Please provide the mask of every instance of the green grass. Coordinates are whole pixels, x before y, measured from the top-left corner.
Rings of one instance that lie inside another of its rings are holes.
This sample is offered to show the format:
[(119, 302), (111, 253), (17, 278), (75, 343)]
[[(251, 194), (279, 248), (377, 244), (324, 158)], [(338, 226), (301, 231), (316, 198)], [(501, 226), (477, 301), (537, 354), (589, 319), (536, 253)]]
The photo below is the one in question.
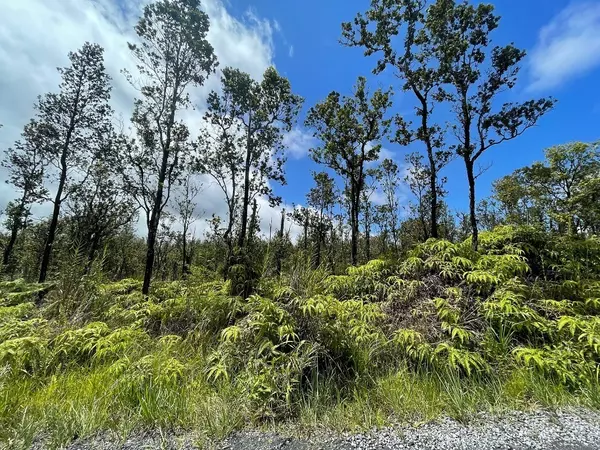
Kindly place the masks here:
[(480, 411), (496, 413), (517, 409), (524, 410), (570, 406), (600, 407), (600, 389), (596, 386), (574, 392), (557, 383), (524, 370), (515, 370), (502, 379), (492, 376), (485, 379), (460, 379), (450, 373), (415, 373), (404, 368), (376, 380), (372, 386), (356, 386), (351, 393), (341, 392), (334, 382), (323, 380), (299, 399), (296, 417), (284, 421), (253, 422), (251, 407), (246, 396), (229, 384), (222, 384), (216, 388), (208, 384), (203, 376), (190, 376), (171, 386), (151, 384), (131, 387), (121, 384), (106, 367), (89, 370), (72, 370), (48, 377), (5, 382), (0, 387), (0, 436), (9, 448), (29, 448), (36, 437), (42, 436), (51, 448), (60, 448), (74, 439), (92, 436), (98, 432), (111, 432), (123, 439), (133, 432), (146, 429), (194, 432), (198, 442), (207, 444), (223, 438), (233, 431), (249, 425), (293, 428), (297, 434), (318, 428), (339, 431), (357, 431), (399, 423), (420, 424), (446, 415), (464, 422)]

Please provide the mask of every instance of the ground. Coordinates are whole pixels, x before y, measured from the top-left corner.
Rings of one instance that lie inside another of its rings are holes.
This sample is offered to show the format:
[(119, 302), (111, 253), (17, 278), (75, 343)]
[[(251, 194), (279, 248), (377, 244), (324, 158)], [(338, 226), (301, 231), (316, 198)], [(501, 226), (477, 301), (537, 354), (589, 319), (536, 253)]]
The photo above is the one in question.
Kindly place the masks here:
[[(304, 433), (303, 437), (293, 437), (283, 429), (278, 432), (256, 430), (239, 432), (220, 442), (204, 442), (192, 433), (182, 435), (162, 434), (158, 432), (134, 435), (121, 443), (117, 437), (103, 435), (71, 444), (67, 450), (122, 450), (145, 449), (184, 450), (202, 448), (237, 450), (348, 450), (353, 449), (376, 450), (415, 449), (434, 450), (459, 449), (469, 450), (516, 449), (530, 450), (539, 449), (564, 450), (591, 450), (600, 449), (600, 414), (586, 409), (571, 409), (552, 412), (547, 411), (503, 413), (500, 417), (481, 413), (464, 424), (451, 419), (443, 419), (425, 424), (390, 427), (359, 434), (346, 433), (337, 435), (322, 431)], [(38, 445), (33, 450), (42, 450), (44, 446)]]

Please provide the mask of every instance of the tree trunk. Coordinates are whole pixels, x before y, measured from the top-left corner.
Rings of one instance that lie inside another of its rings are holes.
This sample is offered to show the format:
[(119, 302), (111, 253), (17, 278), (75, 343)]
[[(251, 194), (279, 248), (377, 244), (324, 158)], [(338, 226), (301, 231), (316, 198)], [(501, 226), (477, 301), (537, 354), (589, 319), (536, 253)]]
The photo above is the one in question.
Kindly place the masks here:
[(475, 186), (474, 165), (473, 161), (465, 158), (465, 162), (469, 187), (469, 202), (470, 222), (472, 234), (472, 247), (474, 251), (478, 251), (478, 229), (476, 213), (476, 199)]
[(428, 229), (425, 217), (426, 216), (422, 213), (420, 213), (420, 220), (423, 233), (423, 241), (426, 241), (428, 238)]
[(90, 247), (88, 254), (88, 259), (85, 270), (85, 274), (89, 274), (90, 271), (93, 263), (96, 251), (98, 250), (100, 238), (100, 234), (98, 233), (94, 233), (94, 235), (91, 240)]
[(187, 233), (187, 229), (184, 228), (182, 236), (182, 277), (184, 277), (188, 274), (187, 253), (187, 241), (186, 237)]
[(155, 213), (153, 212), (151, 217), (150, 226), (148, 231), (146, 259), (143, 284), (142, 289), (143, 295), (148, 295), (152, 276), (153, 272), (153, 268), (155, 260), (155, 249), (157, 230), (157, 224), (154, 223), (155, 219)]
[(382, 254), (386, 254), (387, 250), (387, 242), (388, 238), (389, 238), (387, 229), (386, 229), (380, 233), (380, 246), (381, 252)]
[(305, 253), (307, 252), (308, 248), (308, 237), (309, 219), (308, 212), (306, 212), (306, 216), (304, 226), (304, 249)]
[(317, 238), (315, 255), (314, 268), (317, 269), (321, 264), (321, 253), (322, 233), (322, 225), (320, 222), (319, 226)]
[(358, 221), (356, 218), (353, 218), (351, 226), (351, 264), (355, 267), (358, 263), (358, 236), (359, 232)]
[(398, 256), (399, 247), (398, 236), (398, 232), (396, 228), (396, 225), (394, 224), (391, 231), (392, 233), (393, 244), (394, 250), (395, 255)]
[(276, 271), (277, 275), (280, 276), (282, 271), (283, 246), (284, 233), (285, 221), (285, 210), (282, 210), (280, 227), (279, 236), (279, 241), (277, 250)]
[(315, 257), (315, 269), (321, 265), (321, 259), (322, 245), (325, 239), (324, 232), (325, 234), (324, 225), (324, 212), (322, 207), (319, 214), (319, 220), (318, 224), (317, 237)]
[(351, 264), (355, 267), (358, 263), (358, 247), (359, 225), (359, 194), (358, 189), (354, 184), (351, 188), (352, 192), (351, 205)]
[(367, 218), (365, 226), (365, 251), (367, 263), (371, 258), (370, 237), (370, 225), (368, 215), (368, 211), (365, 211), (366, 216)]
[(435, 162), (431, 153), (429, 154), (430, 168), (430, 192), (431, 190), (430, 215), (431, 237), (438, 239), (438, 226), (437, 222), (438, 212), (437, 187), (437, 178), (436, 167)]
[(227, 253), (223, 269), (223, 274), (224, 280), (227, 280), (229, 272), (229, 269), (231, 265), (231, 260), (233, 257), (233, 243), (232, 241), (231, 236), (225, 240), (227, 247)]
[(244, 192), (242, 208), (241, 222), (241, 226), (238, 245), (241, 249), (245, 248), (246, 236), (247, 232), (248, 212), (250, 192), (250, 179), (251, 157), (251, 130), (252, 120), (251, 116), (249, 119), (247, 136), (246, 151), (244, 182)]
[(6, 246), (3, 253), (3, 265), (4, 267), (8, 266), (14, 245), (15, 245), (19, 229), (20, 228), (18, 223), (13, 223), (13, 224), (9, 241)]
[(335, 228), (332, 220), (331, 223), (331, 232), (330, 237), (331, 243), (330, 241), (329, 256), (328, 254), (329, 259), (330, 269), (332, 273), (335, 273), (335, 257), (334, 253), (335, 249)]
[(164, 150), (162, 162), (160, 170), (155, 200), (151, 215), (148, 229), (147, 248), (146, 260), (143, 285), (142, 290), (143, 295), (148, 295), (153, 272), (155, 257), (155, 248), (158, 228), (160, 219), (161, 205), (163, 200), (164, 184), (166, 176), (169, 154), (169, 150)]
[(63, 164), (59, 181), (59, 184), (55, 198), (53, 212), (47, 238), (45, 243), (38, 282), (42, 283), (46, 281), (53, 245), (55, 238), (62, 200), (62, 196), (66, 181), (67, 172), (66, 161), (66, 150), (65, 148), (61, 159)]
[(430, 169), (430, 188), (431, 192), (430, 207), (430, 233), (432, 238), (438, 238), (438, 229), (437, 218), (438, 214), (437, 183), (437, 169), (432, 141), (430, 133), (430, 129), (428, 125), (430, 112), (427, 95), (422, 93), (413, 85), (413, 91), (421, 103), (421, 125), (423, 140), (426, 146)]

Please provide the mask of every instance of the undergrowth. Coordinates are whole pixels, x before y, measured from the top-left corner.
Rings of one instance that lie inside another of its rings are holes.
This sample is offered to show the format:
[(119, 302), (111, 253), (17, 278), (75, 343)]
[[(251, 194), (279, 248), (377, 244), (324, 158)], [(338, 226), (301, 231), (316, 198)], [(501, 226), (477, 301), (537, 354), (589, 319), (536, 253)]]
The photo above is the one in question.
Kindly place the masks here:
[[(100, 276), (84, 276), (78, 289), (13, 281), (0, 283), (0, 441), (10, 448), (28, 448), (38, 438), (55, 448), (104, 430), (124, 437), (136, 429), (195, 430), (199, 444), (206, 444), (244, 426), (294, 423), (294, 427), (324, 427), (345, 430), (385, 425), (394, 422), (421, 422), (446, 414), (461, 420), (476, 412), (571, 405), (600, 406), (600, 240), (550, 236), (529, 228), (502, 227), (481, 235), (480, 252), (472, 252), (470, 242), (456, 243), (433, 239), (416, 247), (400, 261), (374, 260), (343, 275), (327, 276), (323, 270), (294, 272), (288, 277), (262, 279), (249, 299), (231, 296), (228, 282), (208, 281), (199, 272), (180, 282), (156, 283), (151, 296), (142, 297), (138, 280), (103, 282)], [(47, 293), (43, 308), (34, 306), (41, 290)]]

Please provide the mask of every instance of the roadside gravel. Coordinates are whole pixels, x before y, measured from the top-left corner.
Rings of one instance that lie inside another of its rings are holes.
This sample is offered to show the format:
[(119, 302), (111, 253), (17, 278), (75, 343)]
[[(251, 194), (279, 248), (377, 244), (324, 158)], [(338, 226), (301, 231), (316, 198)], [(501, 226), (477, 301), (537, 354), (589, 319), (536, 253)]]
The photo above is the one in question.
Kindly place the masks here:
[[(385, 450), (408, 449), (441, 450), (459, 449), (470, 450), (522, 449), (533, 450), (541, 449), (560, 450), (600, 450), (600, 416), (598, 412), (580, 409), (571, 409), (554, 412), (516, 412), (495, 416), (484, 414), (479, 415), (465, 424), (449, 419), (438, 420), (418, 427), (400, 426), (376, 430), (368, 433), (336, 435), (321, 431), (304, 438), (289, 437), (270, 432), (250, 431), (235, 433), (224, 441), (214, 444), (212, 448), (227, 450), (354, 450)], [(87, 440), (73, 443), (68, 450), (123, 450), (144, 449), (189, 450), (199, 448), (193, 434), (181, 436), (145, 434), (132, 436), (126, 442), (118, 442), (111, 438), (100, 436)], [(36, 446), (35, 450), (42, 450), (44, 446)]]

